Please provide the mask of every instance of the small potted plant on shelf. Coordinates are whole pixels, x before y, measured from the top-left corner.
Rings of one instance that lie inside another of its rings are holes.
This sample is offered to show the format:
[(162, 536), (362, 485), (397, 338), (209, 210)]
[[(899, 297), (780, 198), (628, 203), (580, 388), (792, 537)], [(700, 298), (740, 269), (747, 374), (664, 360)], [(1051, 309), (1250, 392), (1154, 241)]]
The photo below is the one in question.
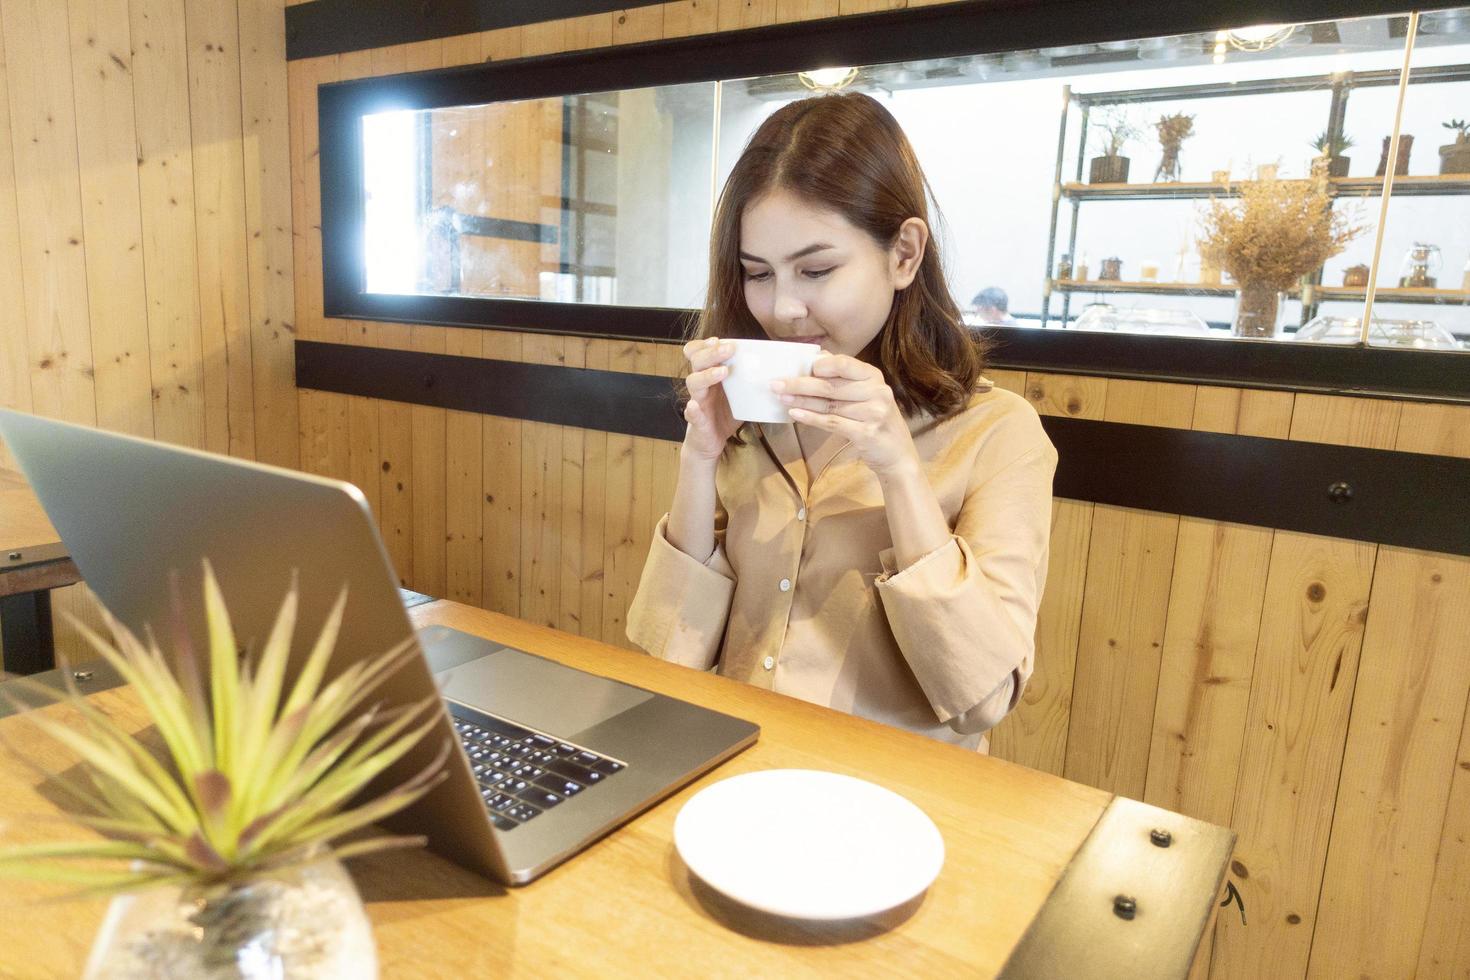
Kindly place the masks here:
[(1202, 259), (1225, 270), (1239, 285), (1234, 333), (1244, 337), (1272, 337), (1276, 334), (1283, 292), (1295, 286), (1303, 276), (1320, 267), (1366, 229), (1350, 214), (1336, 211), (1325, 180), (1288, 181), (1272, 179), (1241, 184), (1239, 199), (1229, 202), (1212, 199), (1202, 221), (1200, 244)]
[(1343, 153), (1354, 145), (1353, 140), (1345, 134), (1340, 134), (1334, 137), (1324, 131), (1311, 144), (1318, 152), (1318, 160), (1325, 161), (1326, 174), (1330, 177), (1348, 177), (1351, 160)]
[(1463, 120), (1453, 119), (1441, 125), (1456, 133), (1455, 142), (1439, 147), (1440, 160), (1440, 174), (1470, 174), (1470, 124)]
[(1179, 154), (1183, 141), (1193, 134), (1193, 115), (1180, 113), (1160, 117), (1155, 124), (1160, 144), (1163, 152), (1154, 176), (1154, 181), (1178, 181), (1180, 177), (1180, 163)]
[[(292, 585), (258, 656), (240, 656), (219, 586), (206, 562), (204, 576), (209, 655), (199, 658), (177, 617), (173, 657), (167, 661), (150, 633), (146, 644), (108, 616), (112, 643), (78, 625), (95, 650), (126, 681), (157, 733), (140, 739), (73, 688), (62, 700), (72, 711), (69, 719), (58, 705), (30, 711), (27, 719), (82, 761), (63, 776), (39, 773), (80, 825), (102, 836), (56, 843), (19, 844), (0, 850), (0, 874), (82, 886), (84, 894), (115, 894), (87, 964), (86, 977), (377, 977), (376, 955), (366, 912), (340, 860), (384, 848), (423, 845), (423, 837), (379, 837), (332, 843), (415, 802), (442, 780), (448, 740), (430, 763), (402, 780), (394, 764), (414, 766), (407, 754), (442, 722), (438, 697), (389, 709), (367, 704), (377, 686), (417, 652), (411, 639), (380, 655), (356, 661), (330, 679), (325, 676), (346, 603), (342, 592), (290, 686), (285, 681), (297, 611), (297, 589)], [(379, 775), (399, 784), (367, 799), (361, 793)], [(50, 688), (26, 683), (26, 690), (55, 699)]]
[(1122, 150), (1128, 141), (1138, 138), (1142, 132), (1125, 109), (1114, 107), (1102, 112), (1100, 121), (1093, 123), (1093, 127), (1101, 131), (1105, 138), (1105, 147), (1102, 155), (1092, 158), (1089, 173), (1089, 183), (1127, 183), (1130, 159), (1122, 155)]

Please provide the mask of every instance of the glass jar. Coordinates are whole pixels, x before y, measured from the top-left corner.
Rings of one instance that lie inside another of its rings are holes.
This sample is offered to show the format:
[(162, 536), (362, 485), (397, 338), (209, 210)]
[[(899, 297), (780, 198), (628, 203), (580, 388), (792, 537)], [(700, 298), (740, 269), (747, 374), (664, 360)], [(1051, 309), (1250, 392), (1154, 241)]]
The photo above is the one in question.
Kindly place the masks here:
[(370, 926), (361, 899), (341, 863), (333, 857), (266, 872), (236, 883), (207, 886), (162, 886), (114, 897), (99, 931), (85, 969), (85, 980), (129, 980), (159, 977), (187, 977), (193, 980), (250, 980), (287, 977), (302, 980), (348, 977), (375, 980), (379, 970)]
[(1073, 277), (1073, 269), (1071, 255), (1063, 252), (1058, 261), (1056, 273), (1056, 278), (1060, 280), (1071, 280)]
[(1242, 283), (1238, 291), (1236, 311), (1233, 327), (1234, 335), (1238, 337), (1267, 339), (1276, 337), (1280, 329), (1282, 310), (1284, 303), (1284, 292), (1269, 285), (1254, 283)]
[(1437, 284), (1437, 277), (1441, 264), (1440, 249), (1434, 244), (1415, 242), (1405, 255), (1401, 265), (1401, 273), (1398, 285), (1402, 288), (1434, 288)]
[(1117, 257), (1108, 257), (1101, 260), (1101, 266), (1098, 278), (1101, 280), (1107, 280), (1116, 281), (1121, 280), (1121, 259)]

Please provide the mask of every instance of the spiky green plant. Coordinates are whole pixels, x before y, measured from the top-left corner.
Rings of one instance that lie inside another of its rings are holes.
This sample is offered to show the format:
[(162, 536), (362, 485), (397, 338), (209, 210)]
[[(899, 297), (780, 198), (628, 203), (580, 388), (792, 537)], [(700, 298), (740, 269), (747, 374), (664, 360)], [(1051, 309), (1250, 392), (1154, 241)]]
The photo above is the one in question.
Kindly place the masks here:
[(1332, 138), (1325, 130), (1310, 143), (1321, 154), (1325, 156), (1339, 156), (1354, 145), (1354, 141), (1344, 133)]
[(1470, 142), (1470, 124), (1463, 120), (1453, 119), (1441, 125), (1445, 128), (1450, 129), (1456, 132), (1456, 144), (1461, 143)]
[[(223, 596), (207, 561), (203, 585), (208, 629), (207, 696), (198, 658), (177, 614), (172, 668), (149, 632), (146, 644), (108, 615), (113, 643), (77, 623), (90, 645), (128, 682), (157, 729), (164, 749), (157, 756), (71, 687), (64, 699), (83, 719), (75, 728), (48, 711), (30, 711), (29, 720), (81, 758), (86, 783), (59, 782), (75, 819), (107, 839), (33, 845), (0, 849), (0, 874), (79, 884), (89, 891), (112, 892), (159, 884), (211, 884), (229, 882), (330, 854), (343, 858), (390, 847), (422, 845), (423, 837), (378, 836), (333, 847), (332, 841), (392, 814), (418, 799), (443, 778), (443, 763), (451, 747), (446, 741), (433, 763), (394, 789), (347, 809), (355, 796), (433, 730), (441, 710), (438, 697), (388, 710), (363, 704), (377, 686), (416, 653), (410, 639), (373, 658), (361, 660), (324, 683), (324, 675), (342, 620), (347, 590), (340, 593), (289, 692), (284, 677), (299, 605), (295, 583), (283, 600), (265, 645), (256, 657), (240, 657)], [(29, 683), (28, 690), (54, 696), (50, 689)]]

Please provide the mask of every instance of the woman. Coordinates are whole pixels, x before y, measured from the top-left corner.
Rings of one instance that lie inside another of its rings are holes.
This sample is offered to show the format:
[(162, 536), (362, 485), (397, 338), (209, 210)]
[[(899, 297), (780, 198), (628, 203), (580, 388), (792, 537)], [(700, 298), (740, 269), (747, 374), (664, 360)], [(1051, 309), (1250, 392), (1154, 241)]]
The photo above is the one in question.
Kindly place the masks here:
[[(889, 112), (865, 94), (816, 97), (784, 106), (759, 127), (730, 175), (714, 219), (708, 299), (685, 351), (690, 369), (678, 484), (670, 513), (660, 521), (628, 619), (628, 637), (655, 656), (730, 677), (983, 751), (986, 733), (1017, 703), (1032, 670), (1036, 616), (1045, 577), (1055, 453), (1031, 405), (982, 377), (983, 348), (967, 330), (945, 281), (927, 218), (926, 183), (909, 142)], [(741, 423), (733, 419), (721, 386), (733, 348), (722, 336), (807, 341), (824, 347), (811, 376), (775, 383), (795, 424)]]

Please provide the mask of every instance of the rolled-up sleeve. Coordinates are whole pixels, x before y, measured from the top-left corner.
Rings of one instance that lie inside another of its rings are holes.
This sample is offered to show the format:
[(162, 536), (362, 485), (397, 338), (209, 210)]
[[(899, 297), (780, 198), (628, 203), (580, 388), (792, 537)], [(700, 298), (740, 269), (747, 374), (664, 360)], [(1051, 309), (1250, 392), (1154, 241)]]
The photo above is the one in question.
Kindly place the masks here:
[(626, 637), (655, 657), (697, 669), (708, 669), (716, 663), (736, 585), (735, 575), (724, 553), (722, 527), (713, 554), (704, 564), (676, 548), (667, 540), (667, 513), (656, 526), (639, 585), (627, 615)]
[(940, 721), (963, 733), (985, 731), (999, 722), (1018, 701), (1033, 670), (1036, 620), (1046, 571), (1053, 480), (1057, 455), (1037, 424), (1040, 444), (968, 489), (950, 541), (899, 572), (895, 569), (892, 548), (880, 555), (885, 571), (876, 581), (885, 616), (904, 657)]

